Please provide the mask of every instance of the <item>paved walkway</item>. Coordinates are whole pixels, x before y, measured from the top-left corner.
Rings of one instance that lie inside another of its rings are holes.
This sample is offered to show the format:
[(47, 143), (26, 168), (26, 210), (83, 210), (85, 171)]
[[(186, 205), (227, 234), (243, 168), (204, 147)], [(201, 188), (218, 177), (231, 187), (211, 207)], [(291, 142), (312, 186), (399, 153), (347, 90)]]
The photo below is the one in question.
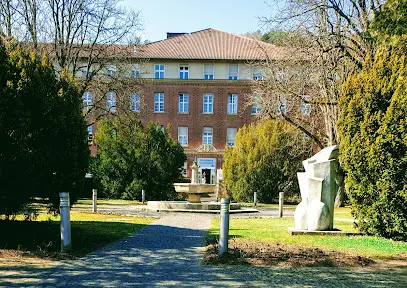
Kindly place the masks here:
[(52, 268), (18, 267), (6, 276), (0, 267), (0, 287), (407, 287), (407, 272), (399, 269), (393, 270), (389, 269), (377, 271), (370, 269), (310, 268), (265, 268), (242, 266), (216, 267), (199, 265), (203, 255), (199, 248), (203, 245), (202, 239), (210, 225), (213, 216), (192, 214), (164, 214), (163, 217), (134, 235), (76, 261), (63, 262)]

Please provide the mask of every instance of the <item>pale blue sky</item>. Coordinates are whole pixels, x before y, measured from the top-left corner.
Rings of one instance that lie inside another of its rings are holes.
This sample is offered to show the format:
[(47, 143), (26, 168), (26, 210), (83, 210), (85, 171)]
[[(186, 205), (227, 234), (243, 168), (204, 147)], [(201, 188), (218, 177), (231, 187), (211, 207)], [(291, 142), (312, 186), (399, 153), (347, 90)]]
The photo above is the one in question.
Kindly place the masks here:
[(227, 32), (239, 34), (256, 31), (261, 28), (258, 17), (271, 15), (274, 9), (267, 3), (267, 0), (164, 0), (124, 0), (122, 4), (141, 10), (141, 15), (144, 30), (141, 35), (143, 41), (147, 39), (151, 41), (161, 40), (166, 38), (166, 32), (191, 32), (201, 30), (208, 28), (215, 28)]

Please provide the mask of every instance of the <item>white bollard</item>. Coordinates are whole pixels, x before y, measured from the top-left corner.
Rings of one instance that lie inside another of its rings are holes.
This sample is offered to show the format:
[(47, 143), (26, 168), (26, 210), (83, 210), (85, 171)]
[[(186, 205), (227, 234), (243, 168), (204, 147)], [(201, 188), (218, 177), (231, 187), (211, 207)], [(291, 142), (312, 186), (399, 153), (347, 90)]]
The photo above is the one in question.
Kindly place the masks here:
[(284, 192), (279, 192), (279, 217), (282, 218), (283, 216), (283, 208), (284, 196)]
[(142, 189), (142, 202), (144, 205), (145, 201), (145, 191), (146, 190)]
[(221, 212), (220, 227), (219, 248), (219, 255), (222, 255), (228, 252), (228, 248), (229, 228), (230, 204), (230, 199), (226, 198), (222, 198), (221, 201)]
[(257, 206), (257, 192), (254, 192), (254, 196), (253, 203), (256, 208)]
[(93, 189), (92, 192), (93, 192), (92, 195), (92, 210), (95, 214), (97, 211), (97, 189)]
[(70, 207), (69, 192), (61, 192), (59, 193), (60, 199), (60, 213), (61, 221), (60, 219), (61, 241), (61, 252), (68, 252), (72, 250), (71, 239), (71, 235), (70, 214)]

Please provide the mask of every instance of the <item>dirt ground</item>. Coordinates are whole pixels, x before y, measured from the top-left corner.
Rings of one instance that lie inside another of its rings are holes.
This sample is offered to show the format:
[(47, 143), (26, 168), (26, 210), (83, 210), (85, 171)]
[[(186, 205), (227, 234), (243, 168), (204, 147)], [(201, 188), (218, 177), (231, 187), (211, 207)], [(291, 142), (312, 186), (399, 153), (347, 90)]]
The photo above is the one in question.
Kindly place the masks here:
[(36, 257), (27, 252), (16, 250), (0, 249), (0, 267), (21, 266), (25, 266), (29, 265), (31, 266), (35, 266), (39, 268), (43, 268), (55, 266), (56, 262), (50, 259)]
[(385, 259), (371, 259), (366, 257), (334, 251), (328, 251), (319, 249), (270, 243), (247, 241), (231, 239), (229, 242), (229, 254), (221, 257), (218, 256), (218, 244), (211, 244), (207, 246), (204, 261), (205, 264), (211, 264), (248, 265), (266, 267), (274, 266), (287, 267), (307, 267), (311, 266), (332, 267), (366, 267), (371, 266), (377, 268), (403, 268), (407, 269), (407, 254)]

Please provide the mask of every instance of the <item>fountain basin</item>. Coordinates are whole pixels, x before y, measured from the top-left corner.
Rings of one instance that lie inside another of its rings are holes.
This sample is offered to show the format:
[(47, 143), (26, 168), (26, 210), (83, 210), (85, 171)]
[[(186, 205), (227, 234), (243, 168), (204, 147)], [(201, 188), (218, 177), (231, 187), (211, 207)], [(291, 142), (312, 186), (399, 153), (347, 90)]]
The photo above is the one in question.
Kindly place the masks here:
[(210, 184), (205, 184), (185, 183), (174, 183), (174, 187), (176, 192), (186, 194), (188, 198), (188, 202), (191, 203), (201, 203), (201, 194), (215, 193), (216, 191), (216, 185)]
[[(185, 201), (148, 201), (148, 207), (151, 208), (157, 209), (186, 210), (197, 210), (216, 211), (220, 211), (220, 202), (210, 202), (192, 203)], [(230, 210), (240, 210), (242, 206), (238, 203), (231, 203), (230, 206)]]

